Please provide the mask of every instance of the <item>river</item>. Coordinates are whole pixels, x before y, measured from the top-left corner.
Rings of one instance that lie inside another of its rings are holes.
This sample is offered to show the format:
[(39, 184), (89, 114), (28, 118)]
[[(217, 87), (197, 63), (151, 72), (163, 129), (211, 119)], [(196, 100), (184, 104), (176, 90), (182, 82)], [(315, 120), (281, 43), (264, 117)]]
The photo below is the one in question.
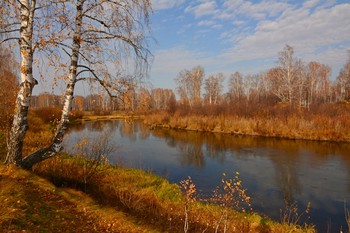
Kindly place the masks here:
[(318, 232), (338, 232), (342, 228), (347, 230), (344, 208), (344, 203), (350, 210), (350, 144), (281, 139), (198, 132), (180, 130), (158, 129), (151, 130), (140, 121), (129, 122), (122, 120), (90, 122), (71, 128), (64, 142), (67, 152), (75, 152), (75, 146), (83, 137), (99, 141), (105, 134), (117, 150), (109, 155), (109, 162), (123, 166), (150, 170), (174, 183), (178, 183), (190, 176), (204, 197), (210, 196), (212, 192), (220, 183), (224, 173), (233, 175), (238, 171), (244, 187), (251, 198), (253, 209), (257, 212), (279, 221), (284, 210), (286, 201), (297, 204), (299, 214), (305, 211), (310, 201), (311, 207), (310, 214), (304, 213), (301, 219), (301, 223), (307, 222), (315, 224)]

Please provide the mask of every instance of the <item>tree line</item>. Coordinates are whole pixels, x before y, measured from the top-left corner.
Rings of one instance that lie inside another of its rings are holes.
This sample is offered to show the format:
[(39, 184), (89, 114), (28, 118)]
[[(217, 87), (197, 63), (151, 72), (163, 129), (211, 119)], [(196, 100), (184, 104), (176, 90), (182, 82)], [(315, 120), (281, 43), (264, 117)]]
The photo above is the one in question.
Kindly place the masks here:
[(287, 44), (284, 49), (279, 53), (277, 66), (261, 73), (244, 75), (239, 72), (235, 72), (229, 76), (227, 92), (224, 92), (224, 84), (225, 78), (222, 73), (213, 74), (205, 77), (204, 70), (201, 66), (197, 66), (189, 70), (184, 70), (179, 73), (176, 79), (177, 86), (176, 90), (179, 97), (179, 105), (184, 107), (187, 106), (192, 110), (201, 105), (219, 105), (234, 106), (238, 104), (249, 104), (259, 108), (259, 103), (261, 108), (266, 105), (275, 105), (279, 103), (290, 106), (308, 109), (321, 104), (328, 104), (341, 102), (350, 100), (350, 50), (349, 53), (349, 58), (334, 81), (330, 81), (331, 68), (327, 65), (314, 61), (306, 63), (299, 58), (295, 57), (293, 48)]
[[(176, 106), (176, 98), (174, 92), (170, 89), (155, 88), (150, 90), (145, 88), (136, 89), (130, 90), (116, 99), (112, 98), (107, 93), (94, 94), (90, 94), (86, 96), (74, 96), (72, 103), (71, 110), (74, 111), (86, 112), (87, 111), (92, 112), (95, 114), (110, 114), (114, 111), (123, 111), (129, 113), (146, 113), (158, 111), (173, 111)], [(36, 109), (51, 107), (61, 107), (65, 96), (60, 95), (56, 95), (49, 93), (42, 93), (36, 96), (32, 96), (30, 104), (31, 108)]]
[[(183, 111), (194, 112), (205, 106), (220, 107), (227, 109), (222, 111), (228, 111), (234, 109), (236, 113), (250, 110), (248, 104), (258, 110), (262, 110), (267, 106), (274, 106), (278, 104), (293, 107), (303, 108), (308, 110), (323, 104), (330, 104), (348, 101), (350, 97), (350, 51), (349, 58), (334, 81), (330, 80), (331, 68), (324, 64), (314, 61), (306, 63), (294, 56), (294, 49), (288, 45), (279, 53), (277, 66), (261, 73), (244, 75), (239, 72), (232, 73), (228, 78), (226, 92), (224, 88), (226, 76), (222, 73), (211, 74), (205, 77), (204, 67), (198, 66), (194, 67), (190, 70), (181, 70), (175, 80), (177, 86), (175, 90), (158, 88), (151, 89), (143, 88), (130, 88), (116, 99), (110, 98), (109, 94), (93, 94), (86, 96), (75, 96), (72, 105), (72, 110), (83, 111), (93, 111), (98, 114), (119, 111), (145, 113), (161, 111), (175, 112), (177, 108)], [(38, 108), (62, 105), (62, 97), (44, 93), (37, 96), (33, 96), (31, 102), (32, 108)], [(216, 108), (217, 114), (221, 113), (220, 109)], [(174, 94), (178, 93), (178, 99)]]

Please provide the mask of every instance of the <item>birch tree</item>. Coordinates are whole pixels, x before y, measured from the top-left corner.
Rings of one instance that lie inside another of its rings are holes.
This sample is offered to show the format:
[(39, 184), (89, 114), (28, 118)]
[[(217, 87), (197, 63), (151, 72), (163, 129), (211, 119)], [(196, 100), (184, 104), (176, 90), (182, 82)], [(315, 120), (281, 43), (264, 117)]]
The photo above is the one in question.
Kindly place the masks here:
[(283, 102), (287, 102), (290, 106), (294, 100), (298, 99), (299, 89), (301, 82), (302, 75), (303, 69), (303, 65), (300, 59), (294, 57), (294, 51), (292, 47), (288, 45), (286, 45), (283, 51), (279, 53), (278, 63), (278, 67), (270, 69), (268, 73), (268, 77), (271, 83), (273, 93)]
[(20, 51), (20, 80), (19, 89), (16, 100), (14, 117), (8, 143), (8, 153), (6, 159), (6, 163), (20, 166), (22, 161), (22, 148), (25, 135), (28, 125), (27, 119), (29, 103), (33, 88), (37, 84), (37, 80), (33, 76), (33, 55), (34, 51), (33, 40), (33, 32), (35, 12), (37, 8), (36, 0), (19, 0), (17, 1), (5, 0), (2, 1), (0, 11), (2, 16), (0, 26), (0, 32), (3, 39), (2, 39), (1, 43), (13, 41), (18, 42)]
[(191, 69), (193, 70), (185, 70), (181, 71), (175, 81), (178, 83), (177, 91), (180, 96), (182, 102), (187, 104), (192, 108), (195, 104), (199, 104), (201, 101), (201, 90), (203, 83), (204, 74), (204, 70), (201, 66), (197, 66), (193, 68)]
[(338, 91), (339, 93), (337, 99), (341, 101), (348, 99), (349, 99), (350, 95), (350, 49), (348, 52), (348, 56), (349, 56), (348, 60), (341, 70), (340, 71), (337, 77), (337, 84), (339, 91)]
[(210, 75), (205, 81), (205, 92), (206, 90), (205, 96), (208, 103), (209, 101), (209, 104), (217, 104), (221, 95), (223, 87), (224, 76), (223, 73), (219, 73), (215, 75)]
[(237, 72), (234, 72), (236, 73), (230, 75), (229, 84), (229, 93), (231, 100), (240, 100), (243, 95), (243, 78), (241, 73)]
[(322, 100), (324, 103), (327, 99), (327, 98), (330, 94), (330, 87), (329, 78), (330, 72), (331, 70), (329, 66), (316, 62), (312, 61), (314, 62), (309, 62), (307, 66), (307, 102), (308, 106), (312, 104), (318, 100)]

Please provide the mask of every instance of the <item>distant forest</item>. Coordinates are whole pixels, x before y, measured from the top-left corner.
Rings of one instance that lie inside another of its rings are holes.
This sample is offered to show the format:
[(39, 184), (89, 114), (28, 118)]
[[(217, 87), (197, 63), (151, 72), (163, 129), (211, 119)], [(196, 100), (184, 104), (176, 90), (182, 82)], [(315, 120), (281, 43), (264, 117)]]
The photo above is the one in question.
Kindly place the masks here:
[[(185, 114), (233, 114), (249, 115), (264, 111), (277, 106), (312, 110), (321, 106), (339, 103), (346, 103), (350, 98), (350, 50), (349, 57), (334, 81), (330, 80), (331, 68), (327, 65), (314, 61), (306, 63), (295, 56), (293, 48), (287, 45), (278, 55), (277, 66), (261, 73), (244, 75), (237, 71), (231, 74), (226, 81), (223, 72), (206, 76), (203, 67), (197, 66), (189, 70), (181, 70), (175, 80), (178, 86), (174, 90), (157, 88), (153, 89), (137, 88), (131, 85), (129, 89), (119, 95), (118, 99), (112, 99), (106, 94), (96, 94), (85, 96), (74, 96), (73, 110), (84, 111), (94, 111), (101, 114), (119, 110), (146, 113), (160, 111), (174, 112), (179, 111)], [(41, 108), (51, 106), (60, 106), (64, 97), (43, 93), (38, 96), (33, 96), (31, 102), (32, 108)], [(223, 88), (226, 82), (228, 86)]]

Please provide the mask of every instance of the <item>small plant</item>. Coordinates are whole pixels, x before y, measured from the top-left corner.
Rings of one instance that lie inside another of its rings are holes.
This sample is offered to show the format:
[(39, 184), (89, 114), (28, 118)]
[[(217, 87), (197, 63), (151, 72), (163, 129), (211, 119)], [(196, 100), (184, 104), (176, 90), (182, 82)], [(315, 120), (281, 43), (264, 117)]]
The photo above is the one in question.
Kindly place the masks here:
[(310, 218), (309, 214), (310, 214), (311, 203), (309, 201), (306, 208), (304, 212), (299, 213), (297, 202), (289, 203), (291, 202), (285, 201), (285, 210), (280, 209), (280, 212), (281, 222), (285, 224), (292, 225), (299, 225), (303, 224), (307, 225), (307, 222)]
[(345, 218), (347, 224), (348, 230), (349, 233), (350, 231), (350, 214), (349, 210), (346, 205), (346, 202), (344, 202), (344, 206)]
[(226, 173), (223, 173), (223, 177), (221, 181), (221, 186), (216, 188), (214, 191), (213, 197), (209, 200), (213, 203), (216, 203), (222, 207), (222, 212), (220, 218), (217, 223), (215, 230), (215, 232), (218, 232), (220, 226), (223, 221), (223, 232), (227, 232), (228, 213), (229, 209), (234, 209), (238, 211), (245, 212), (248, 210), (252, 212), (252, 208), (250, 202), (250, 198), (247, 194), (245, 189), (243, 189), (242, 182), (239, 177), (239, 172), (236, 172), (234, 178), (227, 177)]
[(82, 137), (79, 143), (75, 145), (76, 154), (82, 157), (87, 158), (82, 160), (83, 166), (83, 180), (85, 187), (85, 192), (88, 181), (95, 175), (100, 172), (104, 165), (109, 163), (108, 156), (116, 149), (114, 145), (112, 145), (107, 134), (106, 133), (102, 134), (98, 136), (94, 139), (88, 137)]
[(189, 228), (189, 220), (188, 215), (190, 204), (196, 201), (197, 197), (197, 192), (196, 187), (192, 180), (190, 176), (188, 176), (188, 178), (186, 180), (180, 181), (180, 187), (183, 191), (185, 196), (185, 212), (184, 210), (185, 215), (184, 228), (184, 232), (187, 233)]

